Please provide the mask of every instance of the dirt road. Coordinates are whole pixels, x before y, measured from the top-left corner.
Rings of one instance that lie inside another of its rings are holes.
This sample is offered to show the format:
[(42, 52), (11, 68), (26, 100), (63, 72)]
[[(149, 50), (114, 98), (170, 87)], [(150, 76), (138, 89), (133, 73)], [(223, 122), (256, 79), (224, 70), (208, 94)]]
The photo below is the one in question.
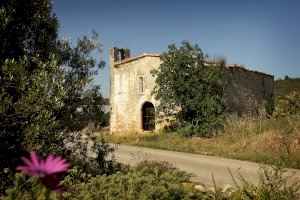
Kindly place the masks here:
[[(223, 186), (227, 184), (234, 185), (230, 174), (228, 169), (230, 169), (234, 175), (238, 175), (237, 171), (239, 170), (243, 177), (249, 180), (256, 182), (258, 181), (258, 176), (259, 164), (251, 162), (223, 158), (211, 156), (192, 154), (188, 153), (176, 152), (161, 150), (146, 148), (124, 145), (117, 145), (115, 156), (117, 161), (123, 163), (134, 165), (138, 162), (146, 159), (151, 160), (167, 161), (171, 163), (175, 166), (182, 170), (193, 173), (197, 176), (191, 179), (196, 182), (202, 183), (208, 185), (213, 185), (212, 177), (212, 173), (218, 186)], [(288, 169), (288, 174), (295, 172), (294, 178), (300, 180), (300, 170), (294, 170)], [(116, 146), (115, 143), (111, 145)]]

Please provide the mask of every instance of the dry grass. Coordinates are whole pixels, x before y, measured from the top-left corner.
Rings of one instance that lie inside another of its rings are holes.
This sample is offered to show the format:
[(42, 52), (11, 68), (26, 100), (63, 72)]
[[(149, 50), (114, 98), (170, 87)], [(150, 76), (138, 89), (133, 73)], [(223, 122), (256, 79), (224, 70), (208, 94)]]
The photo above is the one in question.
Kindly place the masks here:
[(287, 167), (300, 169), (300, 117), (292, 117), (294, 118), (274, 119), (260, 119), (255, 121), (245, 120), (239, 120), (233, 119), (229, 120), (223, 131), (218, 133), (212, 138), (188, 137), (190, 138), (183, 137), (176, 133), (165, 133), (141, 135), (137, 134), (121, 135), (107, 135), (103, 137), (110, 142), (146, 147), (160, 149), (185, 152), (208, 155), (212, 155), (237, 159), (246, 160), (262, 163), (271, 164), (275, 164), (278, 162), (284, 162)]

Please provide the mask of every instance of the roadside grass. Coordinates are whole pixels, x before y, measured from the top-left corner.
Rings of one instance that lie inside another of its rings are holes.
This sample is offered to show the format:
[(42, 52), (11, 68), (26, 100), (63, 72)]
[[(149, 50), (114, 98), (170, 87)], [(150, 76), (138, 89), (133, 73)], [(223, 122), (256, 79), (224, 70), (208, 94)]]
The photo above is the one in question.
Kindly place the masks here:
[(168, 133), (127, 134), (119, 135), (103, 135), (104, 139), (109, 142), (166, 150), (192, 153), (206, 155), (210, 155), (236, 159), (252, 161), (265, 164), (272, 164), (285, 163), (285, 167), (300, 169), (300, 117), (298, 116), (278, 119), (273, 118), (267, 119), (259, 119), (254, 121), (245, 119), (241, 120), (235, 119), (229, 119), (225, 126), (224, 130), (216, 133), (214, 137), (210, 138), (190, 137), (183, 137), (176, 132)]

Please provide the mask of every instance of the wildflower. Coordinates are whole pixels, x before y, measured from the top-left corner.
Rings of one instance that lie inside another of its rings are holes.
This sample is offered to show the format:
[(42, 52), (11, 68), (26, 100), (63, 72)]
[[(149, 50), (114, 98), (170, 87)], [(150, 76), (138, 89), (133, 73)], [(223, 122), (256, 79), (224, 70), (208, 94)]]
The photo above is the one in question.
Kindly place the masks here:
[(45, 160), (39, 158), (35, 151), (31, 151), (30, 154), (30, 160), (25, 157), (20, 158), (24, 161), (26, 165), (17, 167), (17, 169), (22, 171), (28, 175), (31, 176), (38, 176), (46, 187), (52, 189), (57, 189), (58, 187), (59, 180), (58, 178), (58, 174), (64, 172), (69, 168), (70, 164), (60, 157), (60, 156), (55, 158), (53, 155), (49, 155)]

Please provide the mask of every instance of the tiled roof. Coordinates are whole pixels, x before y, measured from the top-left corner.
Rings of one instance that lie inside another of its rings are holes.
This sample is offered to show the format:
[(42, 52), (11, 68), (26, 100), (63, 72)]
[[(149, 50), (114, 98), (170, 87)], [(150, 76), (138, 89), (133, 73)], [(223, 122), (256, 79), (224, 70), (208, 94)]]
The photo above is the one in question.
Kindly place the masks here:
[[(114, 65), (116, 66), (121, 65), (125, 63), (131, 62), (135, 60), (137, 60), (141, 58), (148, 57), (158, 57), (161, 55), (157, 53), (143, 53), (145, 54), (141, 54), (134, 57), (127, 58), (123, 60), (115, 62)], [(257, 71), (249, 69), (242, 65), (236, 64), (228, 64), (227, 63), (226, 68), (237, 68), (246, 71), (254, 73), (261, 74), (274, 77), (273, 76), (273, 75), (262, 72)], [(212, 64), (217, 64), (209, 61), (208, 61), (205, 63)]]

